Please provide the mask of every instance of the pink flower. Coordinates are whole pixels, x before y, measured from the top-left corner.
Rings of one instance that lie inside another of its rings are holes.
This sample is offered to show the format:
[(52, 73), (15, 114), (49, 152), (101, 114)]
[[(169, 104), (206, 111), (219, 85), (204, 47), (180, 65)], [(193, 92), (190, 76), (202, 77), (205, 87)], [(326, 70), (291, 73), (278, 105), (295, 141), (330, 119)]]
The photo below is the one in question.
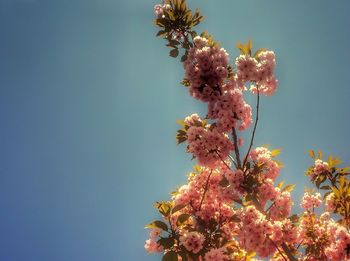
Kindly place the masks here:
[(157, 17), (161, 17), (163, 14), (163, 6), (159, 4), (158, 4), (154, 6), (154, 12)]
[(186, 232), (180, 236), (180, 244), (184, 246), (187, 250), (196, 254), (197, 253), (201, 250), (203, 246), (202, 246), (205, 240), (205, 238), (201, 233), (197, 232)]
[(228, 75), (227, 67), (228, 65), (228, 54), (225, 49), (212, 46), (208, 46), (208, 39), (198, 36), (194, 40), (194, 47), (189, 50), (187, 59), (184, 63), (184, 67), (186, 72), (185, 76), (191, 84), (189, 88), (190, 95), (199, 100), (206, 102), (217, 100), (223, 93), (223, 88), (224, 80)]
[(204, 255), (204, 261), (226, 261), (230, 259), (225, 254), (225, 249), (223, 248), (216, 249), (214, 248), (212, 249)]
[(320, 193), (316, 193), (313, 195), (307, 192), (305, 192), (302, 199), (300, 206), (305, 209), (307, 209), (307, 210), (312, 208), (316, 208), (320, 206), (322, 202)]
[(325, 162), (320, 159), (316, 159), (314, 165), (313, 169), (312, 170), (312, 175), (311, 173), (312, 178), (314, 178), (318, 175), (322, 174), (323, 173), (329, 172), (330, 170), (327, 162)]
[(220, 132), (215, 128), (211, 130), (205, 127), (201, 127), (191, 126), (187, 131), (188, 151), (198, 158), (199, 163), (203, 166), (205, 166), (213, 168), (217, 166), (221, 161), (225, 160), (228, 156), (231, 150), (233, 150), (233, 145), (228, 136)]

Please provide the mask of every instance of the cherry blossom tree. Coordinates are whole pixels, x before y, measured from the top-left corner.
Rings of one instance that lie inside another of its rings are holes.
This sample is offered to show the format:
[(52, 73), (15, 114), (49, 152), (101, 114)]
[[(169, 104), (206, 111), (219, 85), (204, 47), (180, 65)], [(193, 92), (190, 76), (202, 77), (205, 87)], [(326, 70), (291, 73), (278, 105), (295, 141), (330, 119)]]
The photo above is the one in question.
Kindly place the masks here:
[[(313, 160), (313, 165), (305, 172), (317, 189), (306, 191), (299, 205), (305, 210), (299, 215), (291, 214), (293, 202), (291, 196), (294, 185), (286, 185), (282, 182), (276, 184), (275, 180), (279, 176), (282, 165), (276, 158), (281, 150), (264, 147), (254, 147), (254, 137), (257, 129), (261, 96), (270, 96), (276, 91), (278, 81), (275, 75), (276, 57), (273, 51), (263, 48), (253, 51), (252, 42), (236, 44), (240, 52), (231, 65), (228, 52), (206, 32), (199, 34), (193, 28), (203, 20), (199, 11), (192, 12), (187, 6), (184, 0), (167, 0), (154, 7), (155, 23), (160, 29), (157, 35), (167, 41), (166, 46), (171, 48), (169, 55), (176, 58), (180, 55), (185, 73), (182, 82), (192, 97), (206, 104), (208, 110), (206, 115), (193, 114), (178, 122), (180, 126), (176, 136), (178, 143), (186, 143), (186, 150), (198, 163), (189, 174), (187, 183), (179, 187), (172, 193), (169, 201), (157, 202), (154, 206), (159, 211), (161, 218), (147, 225), (150, 230), (150, 237), (145, 244), (145, 249), (149, 252), (163, 252), (163, 260), (224, 261), (267, 260), (283, 261), (288, 260), (350, 260), (350, 182), (347, 178), (349, 168), (340, 166), (341, 160), (330, 156), (325, 162), (321, 151), (309, 153)], [(245, 97), (249, 93), (256, 96), (256, 114), (253, 118), (251, 105), (246, 102)], [(244, 131), (251, 131), (247, 152), (242, 150), (243, 139), (241, 136)]]

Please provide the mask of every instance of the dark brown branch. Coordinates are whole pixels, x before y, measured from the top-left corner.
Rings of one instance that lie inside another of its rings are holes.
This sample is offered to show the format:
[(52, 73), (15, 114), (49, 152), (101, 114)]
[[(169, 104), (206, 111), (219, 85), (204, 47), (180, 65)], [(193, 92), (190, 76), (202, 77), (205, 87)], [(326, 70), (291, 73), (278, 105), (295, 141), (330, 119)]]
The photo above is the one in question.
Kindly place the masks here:
[(284, 252), (288, 257), (290, 261), (297, 261), (297, 260), (290, 251), (289, 247), (284, 243), (282, 243), (281, 246)]
[(260, 98), (259, 87), (257, 84), (257, 96), (256, 113), (256, 118), (253, 131), (252, 134), (251, 140), (250, 141), (250, 145), (246, 155), (243, 163), (243, 167), (244, 167), (247, 161), (251, 148), (252, 148), (255, 135), (256, 130), (259, 117), (259, 108)]
[(238, 145), (238, 139), (236, 131), (237, 130), (233, 127), (232, 129), (232, 133), (234, 145), (235, 154), (236, 156), (237, 166), (240, 170), (242, 168), (241, 163), (239, 150)]
[(285, 261), (288, 261), (288, 259), (284, 256), (282, 252), (273, 240), (268, 237), (268, 238), (272, 243), (275, 247), (279, 253), (283, 258)]
[(229, 154), (228, 156), (232, 162), (235, 166), (237, 169), (238, 167), (238, 165), (237, 164), (231, 155)]

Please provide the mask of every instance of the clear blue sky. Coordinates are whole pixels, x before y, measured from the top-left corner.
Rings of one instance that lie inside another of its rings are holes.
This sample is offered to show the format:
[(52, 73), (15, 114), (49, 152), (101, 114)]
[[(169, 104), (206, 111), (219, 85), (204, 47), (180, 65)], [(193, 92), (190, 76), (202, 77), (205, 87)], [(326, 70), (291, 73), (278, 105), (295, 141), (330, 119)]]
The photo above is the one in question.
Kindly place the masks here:
[[(0, 0), (0, 210), (0, 261), (65, 261), (160, 260), (157, 256), (147, 255), (142, 248), (148, 232), (142, 227), (157, 216), (151, 206), (155, 200), (167, 200), (169, 192), (185, 181), (186, 174), (193, 165), (183, 146), (176, 146), (175, 135), (177, 129), (176, 120), (194, 112), (205, 114), (205, 106), (189, 97), (187, 90), (179, 84), (184, 73), (179, 61), (169, 58), (163, 40), (154, 38), (156, 31), (152, 24), (154, 0), (119, 1), (115, 0)], [(261, 119), (256, 140), (258, 145), (267, 144), (284, 150), (280, 157), (285, 165), (281, 179), (299, 184), (294, 194), (297, 205), (305, 186), (309, 185), (303, 173), (311, 163), (306, 153), (309, 148), (320, 149), (338, 155), (350, 163), (350, 126), (348, 112), (350, 61), (349, 1), (307, 0), (281, 1), (275, 0), (215, 1), (194, 0), (189, 2), (193, 8), (198, 7), (207, 18), (197, 31), (208, 30), (231, 54), (231, 62), (238, 53), (235, 47), (237, 40), (245, 41), (252, 37), (255, 47), (266, 47), (276, 51), (277, 59), (277, 75), (280, 81), (279, 89), (275, 96), (262, 99)]]

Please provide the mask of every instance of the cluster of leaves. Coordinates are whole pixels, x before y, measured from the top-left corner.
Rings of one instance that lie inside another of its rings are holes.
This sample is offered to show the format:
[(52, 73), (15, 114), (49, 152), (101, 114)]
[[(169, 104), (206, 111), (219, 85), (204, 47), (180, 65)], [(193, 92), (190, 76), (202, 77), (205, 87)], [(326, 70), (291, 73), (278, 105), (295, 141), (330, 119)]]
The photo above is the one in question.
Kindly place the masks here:
[[(338, 221), (349, 228), (350, 228), (349, 220), (350, 218), (350, 182), (347, 177), (350, 173), (348, 172), (350, 167), (338, 167), (343, 162), (338, 158), (330, 155), (326, 162), (328, 165), (328, 169), (318, 175), (314, 175), (314, 165), (307, 169), (306, 175), (311, 176), (311, 180), (317, 188), (325, 191), (324, 198), (326, 198), (329, 194), (334, 193), (335, 207), (334, 213), (339, 214), (342, 218)], [(316, 153), (311, 149), (308, 154), (315, 160), (322, 160), (323, 154), (320, 150)]]
[[(145, 228), (155, 228), (160, 229), (164, 232), (160, 238), (157, 242), (159, 244), (163, 247), (164, 250), (168, 250), (164, 255), (162, 261), (171, 261), (178, 260), (178, 255), (180, 255), (183, 260), (188, 260), (188, 256), (187, 252), (185, 248), (179, 245), (179, 233), (172, 226), (171, 219), (172, 215), (179, 211), (187, 206), (184, 205), (179, 205), (174, 207), (174, 204), (171, 200), (166, 202), (157, 202), (154, 206), (159, 212), (162, 216), (165, 221), (157, 220), (145, 226)], [(191, 216), (185, 213), (180, 215), (177, 219), (177, 227), (188, 226), (187, 221)]]
[(342, 218), (342, 219), (338, 221), (343, 225), (345, 225), (348, 229), (350, 225), (349, 223), (350, 215), (350, 181), (348, 180), (343, 176), (339, 178), (339, 185), (337, 186), (332, 186), (331, 189), (334, 194), (335, 200), (335, 204), (336, 206), (334, 212), (338, 214), (343, 217)]
[(325, 246), (329, 245), (329, 240), (327, 235), (325, 232), (321, 237), (319, 232), (315, 227), (316, 222), (317, 218), (317, 214), (308, 212), (303, 214), (303, 218), (309, 225), (307, 230), (306, 231), (306, 235), (309, 239), (313, 239), (313, 242), (306, 245), (305, 252), (305, 256), (311, 256), (315, 258), (317, 259), (315, 260), (327, 260), (323, 250)]
[(169, 55), (172, 57), (177, 57), (179, 54), (179, 49), (183, 48), (186, 50), (184, 55), (182, 56), (181, 60), (184, 61), (187, 59), (188, 49), (194, 46), (189, 37), (192, 37), (192, 40), (198, 34), (192, 29), (197, 25), (203, 20), (203, 17), (197, 9), (192, 15), (192, 11), (187, 7), (185, 0), (167, 0), (163, 3), (171, 6), (169, 9), (164, 11), (164, 15), (162, 17), (158, 17), (154, 23), (162, 29), (158, 31), (157, 35), (167, 40), (167, 46), (171, 48)]
[(267, 51), (267, 49), (265, 48), (260, 48), (255, 52), (253, 56), (252, 55), (252, 50), (253, 46), (252, 44), (252, 40), (250, 40), (246, 43), (241, 44), (243, 43), (238, 42), (236, 46), (239, 50), (242, 55), (247, 55), (252, 57), (258, 60), (258, 57), (261, 52)]
[[(328, 158), (327, 163), (330, 171), (326, 171), (317, 175), (313, 175), (313, 172), (314, 166), (309, 167), (306, 172), (306, 175), (311, 176), (311, 181), (315, 184), (318, 189), (323, 189), (328, 190), (331, 188), (328, 186), (320, 186), (327, 181), (329, 181), (334, 187), (338, 182), (339, 184), (339, 178), (342, 176), (350, 174), (348, 171), (349, 171), (349, 167), (338, 167), (342, 162), (339, 158), (333, 157), (331, 154)], [(323, 153), (319, 150), (316, 154), (314, 150), (310, 150), (309, 155), (315, 160), (322, 160)]]

